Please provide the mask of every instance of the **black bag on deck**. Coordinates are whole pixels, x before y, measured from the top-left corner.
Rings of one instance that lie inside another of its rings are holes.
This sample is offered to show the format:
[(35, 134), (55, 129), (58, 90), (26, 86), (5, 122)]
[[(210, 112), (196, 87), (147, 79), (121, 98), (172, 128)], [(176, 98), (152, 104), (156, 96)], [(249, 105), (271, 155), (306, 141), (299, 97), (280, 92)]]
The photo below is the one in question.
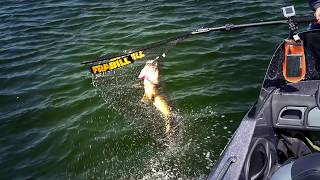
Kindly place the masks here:
[(304, 156), (308, 154), (312, 153), (312, 152), (308, 146), (300, 139), (295, 137), (290, 137), (283, 134), (280, 134), (281, 137), (279, 141), (277, 146), (277, 150), (279, 155), (279, 162), (282, 163), (290, 159), (296, 159)]

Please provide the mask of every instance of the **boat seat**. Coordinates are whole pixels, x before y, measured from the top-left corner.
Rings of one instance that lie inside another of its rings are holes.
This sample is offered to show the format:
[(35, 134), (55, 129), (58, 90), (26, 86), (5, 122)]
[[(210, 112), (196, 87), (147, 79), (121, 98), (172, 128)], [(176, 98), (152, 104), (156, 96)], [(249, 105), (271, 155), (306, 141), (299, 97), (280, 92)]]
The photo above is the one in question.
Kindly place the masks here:
[(272, 175), (271, 180), (316, 180), (320, 179), (320, 153), (314, 153), (300, 158), (293, 162), (281, 167)]

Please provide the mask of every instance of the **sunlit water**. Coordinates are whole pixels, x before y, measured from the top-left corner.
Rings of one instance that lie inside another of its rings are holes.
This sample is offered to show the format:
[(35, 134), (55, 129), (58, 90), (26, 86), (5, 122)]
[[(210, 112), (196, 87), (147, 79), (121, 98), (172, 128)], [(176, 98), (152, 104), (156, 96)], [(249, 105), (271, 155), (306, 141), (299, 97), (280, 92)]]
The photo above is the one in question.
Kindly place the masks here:
[[(150, 106), (138, 103), (144, 91), (134, 85), (139, 82), (133, 74), (122, 89), (127, 93), (114, 95), (114, 99), (105, 97), (104, 92), (110, 94), (117, 83), (103, 83), (105, 90), (97, 88), (87, 68), (79, 63), (107, 54), (135, 48), (205, 26), (219, 26), (228, 23), (243, 23), (274, 19), (281, 16), (281, 6), (287, 5), (286, 1), (193, 1), (141, 1), (125, 0), (114, 2), (73, 0), (69, 1), (45, 0), (41, 1), (29, 0), (11, 1), (5, 0), (0, 3), (0, 179), (33, 179), (38, 178), (65, 179), (69, 178), (76, 179), (205, 179), (231, 136), (246, 112), (255, 101), (269, 60), (276, 46), (287, 34), (287, 26), (255, 28), (224, 33), (212, 33), (187, 39), (170, 50), (161, 66), (161, 92), (172, 108), (180, 123), (171, 139), (164, 139), (160, 129), (164, 127), (160, 115)], [(311, 13), (306, 3), (301, 2), (295, 6), (299, 14)]]

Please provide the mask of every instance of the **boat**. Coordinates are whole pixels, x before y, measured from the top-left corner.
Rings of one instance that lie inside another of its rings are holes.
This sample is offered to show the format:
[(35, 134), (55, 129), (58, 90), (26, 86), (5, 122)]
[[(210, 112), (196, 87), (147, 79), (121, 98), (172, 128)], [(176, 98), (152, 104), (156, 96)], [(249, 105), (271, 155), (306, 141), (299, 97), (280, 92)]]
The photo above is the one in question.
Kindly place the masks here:
[(233, 180), (237, 179), (250, 180), (289, 180), (293, 179), (306, 180), (315, 180), (320, 179), (320, 98), (320, 30), (313, 30), (298, 32), (295, 26), (295, 29), (290, 29), (289, 38), (292, 42), (297, 41), (303, 41), (304, 57), (304, 63), (291, 59), (292, 63), (286, 61), (290, 58), (287, 52), (288, 39), (281, 42), (272, 57), (265, 75), (261, 88), (259, 96), (256, 102), (247, 113), (234, 134), (216, 162), (208, 177), (211, 180)]

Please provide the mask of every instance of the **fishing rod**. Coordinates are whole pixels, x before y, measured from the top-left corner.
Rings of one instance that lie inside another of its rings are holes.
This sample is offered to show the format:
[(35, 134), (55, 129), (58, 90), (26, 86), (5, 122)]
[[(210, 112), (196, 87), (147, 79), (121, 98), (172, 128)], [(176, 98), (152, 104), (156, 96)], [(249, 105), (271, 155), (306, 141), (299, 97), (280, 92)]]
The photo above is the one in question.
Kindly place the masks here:
[(127, 65), (132, 63), (137, 60), (144, 58), (145, 56), (144, 51), (152, 49), (164, 45), (171, 43), (171, 46), (175, 46), (176, 44), (189, 37), (202, 34), (206, 34), (212, 32), (225, 31), (229, 31), (255, 27), (270, 26), (276, 25), (287, 24), (293, 21), (295, 23), (308, 23), (316, 21), (315, 17), (311, 16), (306, 16), (304, 17), (292, 17), (284, 19), (267, 21), (257, 22), (253, 23), (237, 24), (227, 24), (223, 26), (218, 27), (206, 28), (201, 28), (194, 31), (185, 33), (181, 35), (170, 38), (154, 43), (150, 44), (138, 49), (130, 51), (129, 52), (111, 56), (109, 55), (105, 55), (91, 61), (83, 62), (80, 64), (87, 65), (92, 65), (90, 68), (91, 73), (95, 74), (107, 72)]

